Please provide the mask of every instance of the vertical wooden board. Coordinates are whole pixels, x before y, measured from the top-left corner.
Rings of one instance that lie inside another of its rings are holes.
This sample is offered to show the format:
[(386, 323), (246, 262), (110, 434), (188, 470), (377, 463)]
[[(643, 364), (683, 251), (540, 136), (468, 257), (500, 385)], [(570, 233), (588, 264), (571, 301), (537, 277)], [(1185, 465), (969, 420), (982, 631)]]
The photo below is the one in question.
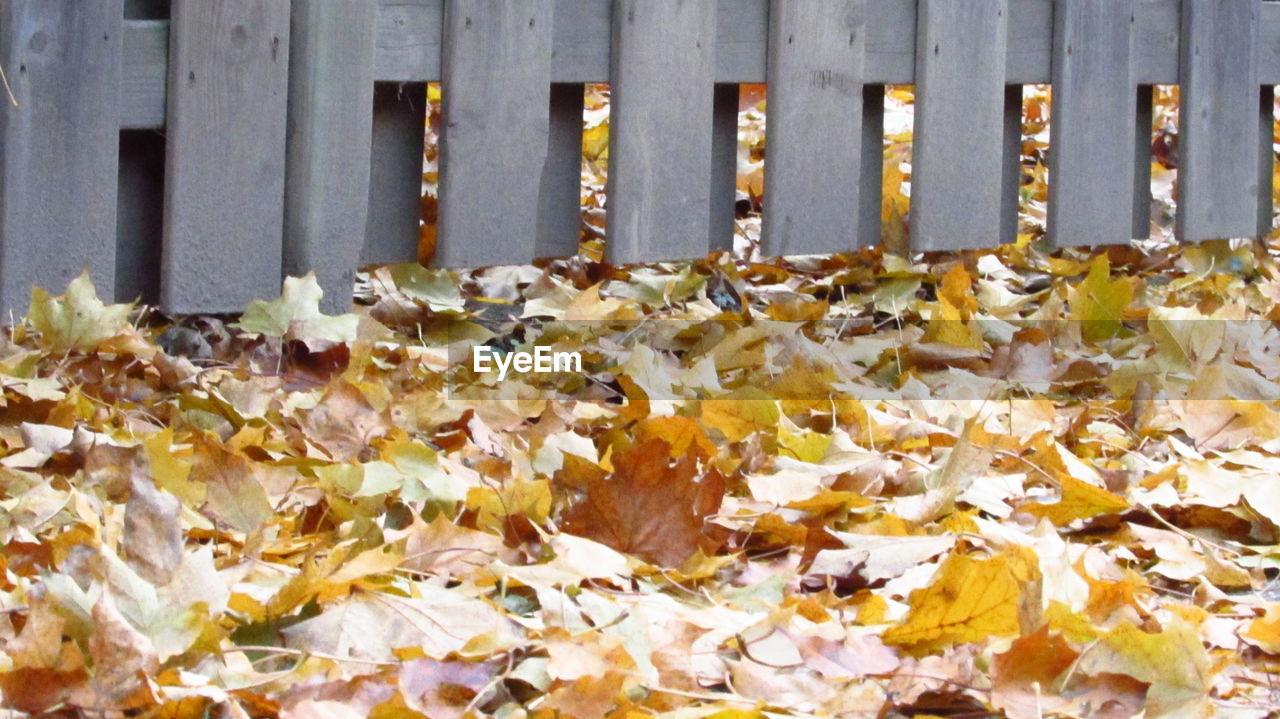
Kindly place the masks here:
[(1257, 108), (1258, 94), (1257, 55), (1260, 0), (1183, 0), (1182, 8), (1181, 79), (1177, 228), (1178, 237), (1184, 241), (1255, 236), (1258, 207)]
[[(612, 0), (556, 0), (553, 39), (552, 78), (554, 82), (564, 83), (608, 82), (612, 30)], [(584, 71), (585, 68), (599, 69), (593, 72)]]
[(1001, 210), (1001, 224), (999, 237), (988, 246), (1016, 241), (1018, 229), (1022, 172), (1021, 162), (1023, 105), (1023, 85), (1014, 84), (1005, 86), (1002, 165)]
[(170, 64), (167, 107), (167, 161), (165, 191), (165, 221), (161, 307), (171, 313), (240, 311), (253, 299), (275, 297), (280, 289), (286, 134), (286, 117), (290, 31), (289, 2), (280, 0), (173, 0), (170, 33)]
[(123, 32), (120, 103), (120, 129), (161, 129), (165, 125), (168, 60), (168, 22), (159, 20), (125, 21)]
[(1134, 87), (1131, 59), (1135, 18), (1131, 0), (1058, 0), (1054, 24), (1053, 99), (1047, 227), (1051, 240), (1060, 246), (1073, 246), (1126, 243), (1132, 238), (1131, 214), (1135, 167), (1130, 163), (1115, 160), (1134, 156)]
[(1007, 0), (920, 0), (918, 11), (915, 124), (910, 218), (912, 250), (937, 250), (994, 246), (1002, 232), (1006, 30)]
[(1152, 195), (1151, 190), (1151, 140), (1153, 132), (1154, 112), (1154, 87), (1150, 85), (1138, 85), (1136, 95), (1135, 136), (1133, 165), (1134, 169), (1133, 202), (1133, 238), (1144, 239), (1150, 237)]
[(610, 261), (619, 264), (702, 256), (707, 250), (711, 209), (713, 86), (716, 3), (703, 0), (616, 0), (614, 6), (613, 52), (611, 58), (612, 96), (606, 254)]
[(539, 215), (537, 225), (536, 257), (564, 257), (578, 254), (581, 226), (582, 140), (585, 86), (581, 83), (552, 84), (550, 94), (550, 128), (547, 157), (540, 180)]
[(885, 136), (884, 128), (885, 90), (884, 85), (866, 85), (863, 92), (862, 153), (861, 166), (862, 176), (859, 194), (860, 214), (857, 231), (856, 246), (863, 247), (880, 244), (883, 233), (882, 204), (883, 196)]
[(709, 250), (733, 251), (735, 237), (737, 170), (737, 146), (739, 84), (716, 84), (714, 92), (712, 130), (712, 164), (710, 196)]
[(372, 114), (375, 0), (293, 0), (290, 68), (283, 257), (283, 273), (295, 277), (314, 271), (325, 294), (321, 308), (331, 314), (350, 310), (354, 280), (367, 226)]
[(1259, 159), (1258, 178), (1259, 183), (1258, 202), (1257, 235), (1264, 236), (1270, 233), (1273, 223), (1274, 162), (1275, 158), (1274, 143), (1275, 116), (1274, 109), (1274, 86), (1266, 85), (1260, 89), (1259, 106), (1258, 158)]
[(440, 80), (444, 0), (379, 0), (379, 10), (376, 26), (378, 52), (375, 61), (375, 79), (381, 82), (436, 82)]
[(33, 283), (56, 294), (85, 269), (89, 269), (103, 298), (113, 296), (115, 265), (120, 78), (123, 11), (120, 0), (83, 0), (74, 3), (43, 0), (8, 0), (0, 3), (0, 58), (17, 106), (0, 90), (0, 324), (25, 313)]
[(765, 252), (772, 255), (810, 254), (851, 251), (858, 242), (857, 214), (849, 211), (860, 206), (863, 104), (863, 72), (866, 37), (867, 0), (773, 0), (771, 7), (768, 78), (769, 110), (762, 241)]
[(426, 89), (423, 83), (377, 83), (374, 88), (368, 211), (365, 241), (360, 260), (362, 264), (404, 263), (417, 261), (423, 201), (423, 160), (426, 114)]
[(527, 263), (535, 257), (540, 203), (540, 183), (548, 152), (553, 0), (523, 0), (517, 4), (501, 0), (447, 0), (445, 9), (440, 170), (439, 240), (435, 263), (447, 267), (468, 267)]

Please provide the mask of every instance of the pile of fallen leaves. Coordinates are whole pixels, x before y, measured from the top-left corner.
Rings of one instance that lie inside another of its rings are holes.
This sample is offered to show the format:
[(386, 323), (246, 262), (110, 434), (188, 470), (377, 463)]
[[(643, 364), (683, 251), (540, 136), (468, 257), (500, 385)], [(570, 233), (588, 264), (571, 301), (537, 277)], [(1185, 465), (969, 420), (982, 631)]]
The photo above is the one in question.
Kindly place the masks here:
[[(236, 322), (203, 316), (173, 323), (126, 305), (103, 306), (84, 277), (57, 298), (35, 290), (28, 318), (0, 342), (3, 423), (0, 435), (0, 693), (16, 715), (206, 717), (477, 717), (1050, 716), (1266, 716), (1280, 705), (1270, 678), (1280, 660), (1280, 594), (1272, 592), (1280, 533), (1280, 267), (1268, 247), (1223, 243), (1187, 248), (1048, 253), (1027, 240), (994, 252), (910, 258), (874, 253), (755, 264), (716, 255), (699, 262), (619, 269), (577, 259), (456, 276), (411, 265), (376, 269), (365, 304), (346, 316), (322, 316), (313, 278), (288, 280), (281, 300), (252, 304)], [(500, 381), (460, 359), (478, 342), (510, 352), (542, 345), (583, 353), (583, 373), (529, 373)]]

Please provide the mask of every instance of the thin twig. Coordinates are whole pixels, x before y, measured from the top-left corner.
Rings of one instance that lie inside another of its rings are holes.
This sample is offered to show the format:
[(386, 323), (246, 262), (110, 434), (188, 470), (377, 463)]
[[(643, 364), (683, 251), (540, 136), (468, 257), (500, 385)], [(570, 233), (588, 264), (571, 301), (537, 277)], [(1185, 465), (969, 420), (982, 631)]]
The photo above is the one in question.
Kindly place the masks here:
[(250, 652), (256, 652), (296, 656), (304, 658), (311, 657), (330, 661), (355, 663), (376, 666), (400, 666), (401, 662), (392, 662), (377, 660), (363, 659), (352, 657), (341, 657), (318, 652), (282, 647), (259, 645), (236, 645), (235, 647), (224, 651)]
[(6, 93), (10, 102), (14, 108), (18, 108), (19, 104), (13, 93), (2, 65), (0, 65), (0, 82), (2, 82)]

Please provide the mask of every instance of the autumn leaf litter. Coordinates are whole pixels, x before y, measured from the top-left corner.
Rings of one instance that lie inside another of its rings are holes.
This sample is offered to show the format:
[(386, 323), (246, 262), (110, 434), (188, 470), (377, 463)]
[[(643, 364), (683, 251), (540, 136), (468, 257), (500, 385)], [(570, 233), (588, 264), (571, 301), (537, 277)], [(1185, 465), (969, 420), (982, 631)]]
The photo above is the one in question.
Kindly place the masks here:
[[(84, 277), (58, 297), (36, 290), (27, 319), (0, 342), (4, 421), (0, 431), (0, 691), (11, 715), (209, 717), (456, 717), (1113, 716), (1267, 716), (1280, 705), (1273, 679), (1280, 656), (1280, 414), (1279, 270), (1274, 247), (1220, 242), (1182, 249), (1158, 243), (1093, 252), (1047, 251), (1032, 230), (996, 252), (904, 257), (884, 252), (754, 263), (716, 254), (701, 262), (618, 269), (582, 258), (456, 276), (411, 265), (372, 270), (355, 313), (324, 316), (313, 277), (289, 279), (280, 300), (253, 304), (235, 322), (206, 316), (170, 322), (128, 306), (103, 304)], [(539, 344), (583, 353), (584, 374), (535, 373), (498, 382), (463, 362), (476, 343), (511, 352)]]

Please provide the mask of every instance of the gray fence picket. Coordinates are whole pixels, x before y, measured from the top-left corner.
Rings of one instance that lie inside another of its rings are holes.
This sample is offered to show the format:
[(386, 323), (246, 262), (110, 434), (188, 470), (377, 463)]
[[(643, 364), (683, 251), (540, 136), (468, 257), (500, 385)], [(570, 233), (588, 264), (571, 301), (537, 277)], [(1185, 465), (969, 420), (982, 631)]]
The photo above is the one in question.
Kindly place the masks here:
[(1258, 113), (1257, 38), (1260, 0), (1184, 0), (1182, 7), (1182, 48), (1179, 141), (1177, 235), (1184, 241), (1253, 236), (1257, 233), (1258, 194), (1257, 159)]
[(974, 248), (994, 245), (1002, 233), (1002, 197), (1005, 185), (1003, 175), (1007, 0), (920, 0), (918, 23), (915, 124), (910, 217), (912, 249), (931, 250)]
[(680, 0), (616, 0), (614, 7), (611, 125), (606, 256), (614, 263), (630, 263), (704, 255), (710, 230), (710, 194), (712, 182), (712, 148), (715, 3)]
[(547, 155), (540, 180), (541, 187), (537, 228), (536, 257), (565, 257), (578, 254), (581, 226), (582, 134), (585, 86), (580, 83), (552, 84), (550, 94), (550, 122)]
[(1132, 0), (1057, 0), (1054, 40), (1052, 131), (1047, 226), (1050, 237), (1059, 246), (1128, 243), (1132, 234), (1132, 193), (1135, 169), (1133, 164), (1114, 160), (1133, 156), (1135, 85), (1131, 62), (1134, 22)]
[(375, 3), (371, 0), (293, 0), (289, 95), (288, 154), (283, 241), (283, 273), (296, 277), (314, 270), (324, 293), (322, 309), (331, 313), (346, 312), (350, 307), (354, 281), (367, 223), (371, 142)]
[(115, 274), (118, 149), (120, 114), (120, 62), (123, 10), (121, 0), (83, 0), (74, 4), (39, 0), (8, 0), (0, 4), (0, 60), (17, 106), (0, 91), (0, 304), (1, 322), (26, 312), (33, 282), (56, 293), (87, 267), (105, 297), (111, 297)]
[(360, 264), (403, 263), (417, 261), (422, 209), (424, 133), (426, 117), (426, 87), (420, 83), (376, 83), (374, 90), (368, 210), (364, 247), (361, 252)]
[(125, 22), (122, 48), (120, 129), (145, 129), (162, 128), (165, 122), (168, 44), (168, 21), (143, 20)]
[(540, 184), (548, 154), (552, 0), (525, 0), (515, 4), (500, 0), (450, 0), (446, 1), (440, 145), (439, 241), (435, 264), (447, 267), (470, 267), (527, 263), (534, 258), (540, 209)]
[(240, 311), (253, 299), (276, 296), (280, 290), (289, 44), (289, 2), (277, 0), (173, 0), (170, 32), (163, 270), (160, 304), (171, 313)]
[(864, 65), (867, 0), (776, 0), (772, 3), (769, 44), (769, 115), (762, 242), (765, 252), (772, 255), (808, 254), (850, 251), (859, 245), (866, 233), (852, 220), (850, 209), (860, 207)]

